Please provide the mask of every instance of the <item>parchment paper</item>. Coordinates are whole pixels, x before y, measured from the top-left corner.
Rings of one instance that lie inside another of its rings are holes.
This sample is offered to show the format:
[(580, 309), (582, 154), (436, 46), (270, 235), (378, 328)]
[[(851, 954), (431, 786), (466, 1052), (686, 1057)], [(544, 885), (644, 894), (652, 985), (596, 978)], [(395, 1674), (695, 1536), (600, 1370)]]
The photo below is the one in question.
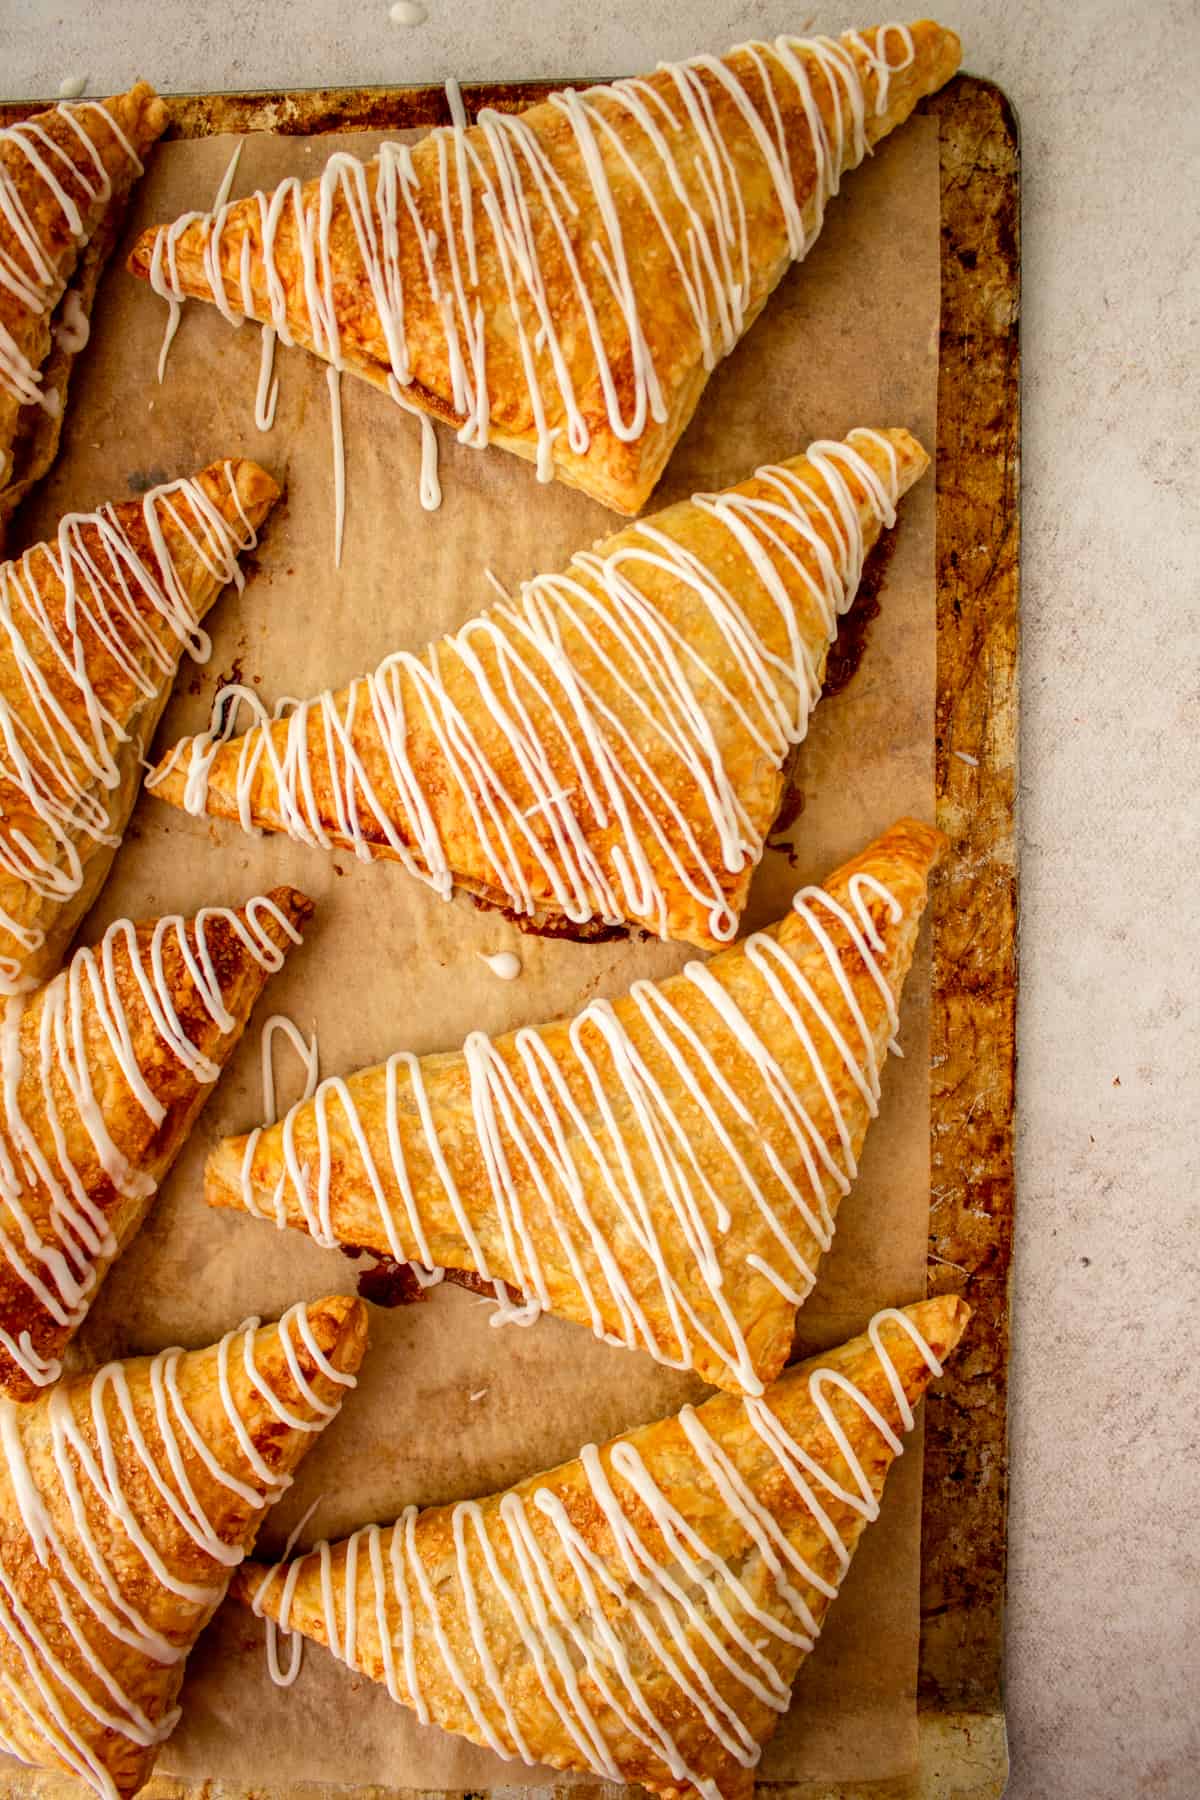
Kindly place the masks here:
[[(616, 517), (499, 451), (468, 451), (439, 431), (445, 505), (429, 516), (416, 503), (419, 425), (365, 385), (343, 379), (349, 508), (342, 570), (334, 572), (329, 414), (323, 365), (281, 348), (278, 422), (265, 436), (252, 423), (259, 330), (232, 330), (212, 307), (188, 306), (162, 388), (153, 377), (166, 309), (116, 262), (99, 296), (92, 345), (77, 371), (60, 463), (18, 525), (24, 542), (50, 532), (59, 513), (121, 496), (228, 454), (252, 455), (287, 483), (242, 598), (230, 591), (210, 617), (215, 653), (206, 670), (186, 665), (159, 736), (161, 746), (205, 724), (214, 690), (229, 678), (253, 682), (268, 702), (338, 684), (400, 646), (418, 647), (489, 602), (485, 564), (508, 586), (618, 528)], [(323, 1072), (348, 1071), (402, 1047), (424, 1052), (456, 1046), (471, 1028), (494, 1032), (552, 1017), (679, 967), (693, 951), (640, 941), (587, 947), (534, 939), (462, 900), (446, 906), (401, 871), (189, 819), (145, 794), (84, 938), (93, 942), (112, 919), (233, 902), (280, 881), (295, 882), (318, 902), (309, 938), (280, 975), (179, 1160), (148, 1225), (109, 1278), (78, 1344), (84, 1360), (210, 1342), (251, 1311), (272, 1318), (298, 1298), (353, 1288), (361, 1265), (255, 1220), (203, 1206), (200, 1170), (211, 1143), (260, 1119), (258, 1024), (273, 1010), (319, 1028)], [(302, 1545), (421, 1504), (485, 1493), (703, 1394), (702, 1386), (557, 1320), (496, 1331), (488, 1304), (446, 1287), (417, 1307), (372, 1311), (372, 1346), (359, 1386), (263, 1529), (261, 1549), (274, 1552), (314, 1497), (323, 1496)], [(848, 181), (810, 258), (787, 278), (747, 340), (719, 370), (651, 505), (742, 479), (753, 467), (860, 424), (906, 425), (934, 444), (939, 270), (938, 136), (933, 121), (914, 120)], [(508, 1764), (428, 1727), (311, 1645), (297, 1686), (276, 1692), (266, 1675), (260, 1624), (228, 1604), (191, 1658), (181, 1725), (160, 1759), (165, 1770), (277, 1790), (296, 1780), (451, 1790), (563, 1779)], [(845, 691), (819, 706), (797, 770), (804, 811), (756, 876), (747, 925), (778, 917), (801, 881), (817, 879), (905, 810), (933, 817), (934, 488), (932, 471), (906, 501), (863, 663)], [(761, 1773), (803, 1783), (890, 1781), (902, 1793), (915, 1767), (920, 1490), (918, 1442), (892, 1473), (882, 1519), (868, 1533)], [(923, 1293), (929, 1172), (927, 949), (920, 950), (901, 1016), (905, 1059), (888, 1065), (882, 1111), (797, 1338), (803, 1350), (841, 1340), (884, 1304), (909, 1302)], [(218, 138), (161, 146), (139, 193), (131, 229), (209, 204), (233, 144)], [(369, 154), (376, 137), (248, 138), (234, 193), (313, 170), (338, 147)], [(525, 972), (505, 985), (475, 958), (513, 948)]]

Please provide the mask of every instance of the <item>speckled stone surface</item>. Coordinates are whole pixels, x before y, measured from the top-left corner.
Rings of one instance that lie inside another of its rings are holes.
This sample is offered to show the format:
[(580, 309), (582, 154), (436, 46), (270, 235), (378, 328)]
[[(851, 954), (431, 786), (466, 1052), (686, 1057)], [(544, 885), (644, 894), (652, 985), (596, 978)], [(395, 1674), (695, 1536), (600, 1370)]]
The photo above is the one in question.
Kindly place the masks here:
[[(1200, 391), (1200, 110), (1200, 11), (1193, 0), (1149, 0), (1135, 8), (1108, 0), (957, 0), (942, 15), (964, 36), (967, 68), (1004, 86), (1022, 118), (1024, 163), (1024, 638), (1021, 821), (1023, 893), (1020, 1117), (1009, 1683), (1013, 1800), (1194, 1800), (1200, 1792), (1200, 1559), (1195, 1500), (1200, 1234), (1196, 1112), (1200, 1083), (1200, 801), (1196, 798), (1200, 740), (1200, 509), (1195, 473)], [(309, 0), (304, 7), (253, 0), (57, 3), (0, 0), (0, 86), (6, 98), (55, 92), (64, 77), (87, 75), (92, 95), (125, 86), (139, 72), (169, 90), (618, 71), (780, 30), (837, 30), (866, 16), (760, 0), (593, 7), (576, 0), (429, 0), (423, 25), (392, 25), (385, 0)]]

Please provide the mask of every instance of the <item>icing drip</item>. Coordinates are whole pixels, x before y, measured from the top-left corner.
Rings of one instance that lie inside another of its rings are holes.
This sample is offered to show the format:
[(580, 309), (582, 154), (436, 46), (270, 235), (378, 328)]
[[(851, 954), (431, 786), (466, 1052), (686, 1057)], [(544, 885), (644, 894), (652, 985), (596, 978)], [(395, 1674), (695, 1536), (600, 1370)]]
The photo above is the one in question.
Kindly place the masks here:
[[(535, 1763), (495, 1653), (504, 1647), (504, 1667), (533, 1672), (582, 1765), (613, 1782), (624, 1779), (578, 1679), (584, 1672), (621, 1728), (668, 1768), (675, 1783), (720, 1800), (717, 1784), (701, 1775), (643, 1688), (644, 1679), (669, 1677), (729, 1755), (746, 1770), (758, 1764), (762, 1745), (709, 1673), (714, 1657), (748, 1697), (779, 1714), (788, 1709), (791, 1688), (770, 1655), (775, 1646), (808, 1653), (819, 1635), (818, 1598), (834, 1599), (852, 1553), (830, 1514), (831, 1501), (870, 1522), (880, 1509), (869, 1477), (828, 1392), (853, 1405), (895, 1456), (903, 1441), (866, 1393), (838, 1369), (818, 1366), (807, 1374), (807, 1392), (829, 1439), (819, 1456), (796, 1441), (768, 1399), (746, 1398), (744, 1414), (769, 1462), (752, 1486), (690, 1405), (678, 1417), (702, 1475), (687, 1483), (706, 1492), (689, 1517), (664, 1492), (633, 1441), (619, 1438), (604, 1452), (589, 1444), (580, 1455), (586, 1490), (568, 1503), (547, 1486), (506, 1493), (497, 1504), (462, 1501), (449, 1510), (455, 1561), (432, 1575), (422, 1560), (413, 1505), (389, 1532), (368, 1525), (347, 1541), (343, 1590), (336, 1594), (331, 1546), (323, 1540), (304, 1558), (268, 1570), (252, 1602), (258, 1616), (279, 1580), (279, 1629), (288, 1633), (297, 1581), (312, 1557), (318, 1559), (324, 1636), (335, 1658), (356, 1667), (358, 1618), (374, 1616), (387, 1692), (431, 1721), (420, 1673), (440, 1663), (466, 1704), (479, 1738), (504, 1759)], [(760, 1497), (782, 1476), (833, 1553), (837, 1572), (831, 1580), (807, 1562)], [(883, 1335), (886, 1324), (903, 1330), (935, 1377), (942, 1366), (912, 1320), (900, 1310), (884, 1309), (870, 1322), (869, 1339), (906, 1431), (915, 1417)], [(745, 1545), (733, 1562), (706, 1541), (704, 1518), (736, 1521)], [(453, 1651), (444, 1621), (447, 1608), (464, 1617), (474, 1653), (470, 1668)], [(481, 1609), (476, 1583), (486, 1569), (492, 1599)], [(612, 1545), (598, 1550), (595, 1516), (601, 1515)], [(302, 1641), (297, 1635), (287, 1682), (295, 1680)], [(527, 1656), (511, 1654), (514, 1631)], [(504, 1622), (490, 1642), (489, 1618)]]
[[(237, 555), (256, 544), (256, 534), (243, 509), (230, 463), (224, 473), (238, 518), (232, 525), (196, 479), (179, 480), (146, 493), (141, 514), (154, 554), (147, 562), (122, 527), (117, 507), (63, 517), (55, 542), (32, 547), (19, 561), (0, 565), (0, 652), (12, 673), (9, 693), (0, 697), (0, 781), (18, 788), (50, 844), (0, 821), (0, 870), (48, 901), (63, 902), (79, 891), (85, 873), (77, 839), (112, 845), (108, 800), (123, 778), (114, 750), (128, 740), (99, 695), (116, 672), (149, 701), (174, 671), (180, 647), (203, 663), (211, 651), (165, 537), (168, 522), (215, 583), (245, 585)], [(0, 908), (0, 926), (30, 953), (44, 943), (44, 930), (27, 927)], [(42, 594), (62, 589), (69, 642), (65, 644)], [(0, 957), (0, 991), (11, 991), (21, 975), (19, 959)], [(54, 690), (65, 680), (74, 688), (72, 711), (83, 711), (87, 725), (74, 722)], [(80, 625), (100, 639), (89, 668)]]
[[(797, 1306), (816, 1280), (802, 1246), (829, 1249), (835, 1224), (826, 1191), (844, 1196), (857, 1173), (851, 1126), (837, 1098), (848, 1084), (874, 1118), (881, 1086), (876, 1038), (842, 961), (845, 954), (861, 960), (882, 1001), (889, 1036), (897, 1029), (896, 1002), (879, 960), (886, 949), (868, 910), (873, 895), (896, 924), (902, 909), (888, 890), (867, 873), (851, 877), (847, 907), (819, 887), (801, 888), (792, 905), (805, 930), (804, 955), (818, 955), (852, 1022), (849, 1037), (841, 1033), (816, 987), (789, 951), (764, 932), (747, 937), (743, 950), (795, 1036), (800, 1073), (792, 1080), (732, 996), (705, 965), (691, 961), (682, 972), (720, 1021), (702, 1040), (660, 985), (641, 980), (629, 992), (641, 1020), (679, 1077), (680, 1100), (675, 1106), (608, 1001), (593, 1001), (570, 1023), (570, 1059), (557, 1060), (538, 1031), (520, 1029), (504, 1054), (481, 1032), (463, 1044), (472, 1113), (506, 1260), (502, 1277), (493, 1269), (446, 1163), (418, 1058), (401, 1051), (385, 1065), (389, 1166), (377, 1167), (351, 1088), (338, 1076), (322, 1081), (312, 1096), (318, 1152), (302, 1156), (295, 1137), (299, 1107), (286, 1114), (282, 1131), (283, 1174), (265, 1207), (253, 1184), (254, 1135), (242, 1163), (242, 1204), (284, 1228), (290, 1202), (317, 1243), (333, 1248), (334, 1108), (339, 1142), (354, 1141), (390, 1256), (434, 1265), (396, 1122), (401, 1112), (419, 1119), (426, 1152), (477, 1274), (494, 1283), (499, 1308), (491, 1323), (530, 1322), (551, 1305), (546, 1275), (525, 1211), (521, 1177), (537, 1191), (541, 1228), (557, 1233), (553, 1264), (570, 1267), (599, 1338), (646, 1351), (669, 1368), (690, 1369), (701, 1338), (747, 1393), (763, 1392), (736, 1310), (727, 1297), (720, 1245), (734, 1209), (723, 1196), (738, 1191), (756, 1210), (777, 1249), (775, 1261), (750, 1253), (746, 1262)], [(587, 1198), (575, 1156), (599, 1172), (621, 1234), (650, 1266), (676, 1342), (661, 1343)], [(685, 1243), (720, 1328), (705, 1322), (672, 1269), (669, 1243)], [(774, 1205), (734, 1140), (738, 1132), (761, 1136), (769, 1168), (788, 1205)], [(664, 1195), (657, 1213), (635, 1178), (631, 1153), (649, 1146)], [(762, 1082), (751, 1106), (725, 1074), (735, 1052), (754, 1063)], [(609, 1330), (580, 1252), (584, 1245), (598, 1264), (621, 1329)], [(762, 1126), (771, 1111), (789, 1146), (792, 1175)], [(812, 1116), (800, 1095), (805, 1082), (819, 1089), (830, 1124)], [(693, 1148), (697, 1112), (712, 1134), (703, 1159)], [(504, 1301), (504, 1280), (527, 1297), (523, 1309)], [(587, 1111), (575, 1100), (580, 1073), (592, 1100)], [(840, 953), (831, 926), (850, 941)], [(712, 1173), (720, 1152), (728, 1166)]]
[[(0, 140), (6, 151), (23, 158), (40, 189), (33, 212), (22, 196), (22, 176), (0, 161), (0, 214), (14, 247), (0, 250), (0, 286), (24, 311), (36, 317), (54, 310), (65, 288), (57, 261), (35, 227), (34, 215), (48, 203), (79, 246), (87, 242), (113, 190), (103, 156), (86, 131), (85, 114), (98, 116), (140, 176), (142, 165), (132, 144), (111, 114), (97, 101), (54, 108), (86, 154), (87, 163), (81, 168), (35, 118), (0, 131)], [(0, 387), (21, 405), (46, 405), (40, 368), (31, 363), (9, 331), (0, 323)]]
[(523, 970), (521, 960), (513, 952), (501, 952), (492, 955), (477, 953), (478, 958), (486, 965), (491, 973), (501, 980), (509, 982), (518, 978)]
[(54, 330), (54, 336), (57, 343), (66, 353), (73, 355), (78, 353), (86, 346), (90, 336), (90, 321), (84, 309), (79, 292), (71, 288), (66, 294), (61, 306), (61, 317)]
[[(238, 817), (251, 830), (254, 780), (264, 760), (278, 789), (272, 808), (281, 829), (309, 846), (348, 845), (364, 861), (383, 849), (444, 898), (454, 882), (433, 807), (408, 752), (407, 707), (424, 714), (446, 762), (448, 789), (461, 798), (487, 862), (487, 879), (516, 914), (533, 915), (547, 901), (569, 921), (630, 919), (666, 936), (667, 902), (656, 860), (708, 910), (708, 927), (719, 941), (734, 938), (738, 921), (725, 896), (726, 876), (760, 860), (764, 838), (751, 825), (698, 694), (716, 693), (761, 755), (778, 765), (803, 738), (820, 691), (820, 655), (805, 641), (784, 569), (818, 609), (828, 644), (857, 590), (866, 545), (855, 488), (878, 521), (894, 524), (899, 472), (895, 447), (880, 433), (859, 429), (845, 443), (817, 442), (806, 453), (820, 486), (786, 465), (758, 470), (765, 494), (698, 494), (692, 502), (721, 526), (724, 540), (711, 567), (648, 521), (632, 527), (612, 554), (583, 553), (563, 575), (537, 576), (421, 657), (401, 651), (352, 684), (344, 701), (330, 691), (293, 707), (283, 745), (273, 742), (269, 717), (251, 690), (226, 688), (217, 695), (211, 731), (176, 746), (156, 779), (185, 760), (187, 811), (204, 814), (212, 759), (246, 705), (256, 722), (244, 737), (236, 778)], [(453, 662), (476, 685), (482, 710), (504, 738), (503, 764), (518, 771), (524, 790), (507, 784), (453, 699), (440, 669)], [(758, 633), (718, 573), (721, 553), (748, 565), (789, 648), (782, 657)], [(712, 630), (686, 634), (670, 623), (639, 583), (639, 576), (668, 577), (687, 591)], [(621, 716), (562, 650), (567, 635), (582, 642), (619, 682)], [(385, 753), (390, 792), (377, 790), (354, 743), (355, 718), (373, 720)], [(698, 793), (711, 820), (719, 854), (708, 861), (675, 795)], [(562, 780), (526, 703), (532, 693), (550, 716)], [(619, 838), (606, 868), (589, 842), (589, 816)], [(315, 719), (329, 772), (314, 782), (308, 736)], [(738, 699), (719, 670), (732, 662), (748, 698)], [(316, 795), (331, 790), (336, 829), (321, 817)], [(720, 646), (712, 663), (697, 648), (708, 635)], [(807, 559), (792, 550), (784, 532), (801, 537)], [(881, 475), (861, 451), (869, 447), (885, 462)], [(532, 863), (542, 878), (536, 890), (527, 872)]]
[(260, 370), (256, 393), (254, 414), (256, 427), (264, 433), (270, 430), (274, 424), (279, 392), (279, 378), (273, 375), (276, 335), (272, 328), (264, 327), (262, 332)]
[(340, 373), (333, 367), (326, 370), (327, 384), (330, 398), (335, 504), (334, 544), (335, 548), (335, 567), (340, 567), (344, 533), (346, 474), (340, 384)]
[(435, 511), (441, 506), (442, 496), (439, 475), (439, 462), (437, 436), (432, 420), (408, 398), (393, 377), (389, 377), (389, 391), (394, 401), (402, 409), (419, 417), (421, 433), (421, 453), (418, 495), (422, 508), (427, 511)]
[[(261, 262), (271, 326), (286, 345), (298, 328), (336, 371), (346, 367), (330, 240), (335, 216), (352, 230), (384, 341), (392, 393), (413, 383), (398, 235), (403, 231), (419, 245), (425, 283), (440, 317), (459, 441), (479, 448), (488, 444), (493, 414), (488, 371), (489, 335), (478, 273), (484, 246), (507, 299), (504, 337), (513, 336), (536, 440), (537, 477), (551, 480), (559, 444), (576, 457), (587, 454), (591, 436), (583, 399), (576, 391), (550, 293), (561, 282), (574, 292), (568, 307), (590, 349), (609, 430), (628, 443), (669, 416), (640, 308), (633, 267), (643, 246), (625, 242), (630, 212), (646, 209), (682, 288), (707, 369), (733, 348), (760, 293), (752, 290), (749, 228), (737, 153), (760, 158), (793, 260), (806, 254), (844, 171), (866, 155), (868, 92), (855, 52), (873, 80), (875, 116), (887, 111), (891, 77), (913, 63), (914, 45), (907, 27), (879, 27), (870, 44), (858, 34), (746, 44), (725, 59), (708, 56), (659, 67), (665, 83), (637, 79), (553, 95), (549, 102), (568, 128), (572, 167), (590, 189), (596, 236), (584, 242), (580, 206), (562, 177), (552, 144), (523, 117), (483, 109), (470, 129), (456, 82), (446, 84), (453, 123), (430, 134), (433, 156), (416, 163), (409, 145), (387, 142), (369, 167), (343, 152), (332, 156), (311, 199), (298, 176), (254, 198), (258, 211), (252, 234)], [(154, 288), (176, 311), (184, 295), (175, 255), (180, 237), (195, 222), (210, 228), (203, 278), (217, 307), (231, 317), (218, 252), (224, 216), (188, 214), (158, 232), (149, 275)], [(814, 191), (797, 193), (783, 109), (798, 104), (813, 142)], [(287, 218), (304, 276), (291, 319), (276, 252), (280, 223)], [(754, 146), (727, 142), (714, 103), (719, 89), (730, 99)], [(682, 237), (671, 228), (658, 196), (668, 190), (684, 216)], [(619, 319), (614, 343), (605, 340), (598, 315), (615, 301)], [(754, 72), (753, 93), (729, 64), (744, 54)], [(254, 312), (245, 256), (241, 276), (244, 312)], [(543, 267), (543, 250), (552, 247), (557, 267)]]
[[(260, 1455), (236, 1408), (230, 1384), (230, 1362), (245, 1369), (254, 1389), (283, 1427), (317, 1433), (338, 1410), (305, 1380), (298, 1352), (308, 1353), (322, 1375), (344, 1389), (356, 1381), (330, 1364), (313, 1335), (305, 1304), (299, 1303), (278, 1323), (288, 1369), (314, 1419), (300, 1419), (283, 1404), (256, 1363), (256, 1318), (222, 1339), (218, 1356), (220, 1398), (239, 1450), (233, 1469), (215, 1456), (186, 1409), (177, 1376), (182, 1350), (166, 1349), (149, 1365), (155, 1415), (165, 1469), (153, 1454), (138, 1423), (124, 1365), (114, 1362), (94, 1374), (88, 1399), (74, 1400), (60, 1387), (49, 1401), (49, 1431), (58, 1493), (46, 1501), (27, 1451), (23, 1422), (31, 1416), (11, 1401), (0, 1399), (0, 1446), (22, 1520), (89, 1679), (77, 1680), (64, 1660), (64, 1639), (56, 1649), (28, 1612), (17, 1587), (0, 1564), (0, 1630), (16, 1651), (30, 1679), (20, 1685), (4, 1676), (6, 1695), (76, 1775), (107, 1800), (118, 1800), (118, 1788), (70, 1714), (78, 1706), (97, 1729), (109, 1729), (141, 1747), (162, 1743), (180, 1717), (177, 1706), (155, 1723), (119, 1684), (88, 1634), (104, 1632), (163, 1666), (177, 1663), (187, 1654), (153, 1627), (127, 1595), (132, 1584), (109, 1564), (87, 1516), (106, 1513), (106, 1533), (123, 1535), (122, 1557), (135, 1556), (145, 1565), (144, 1585), (159, 1584), (193, 1606), (212, 1609), (224, 1592), (225, 1580), (211, 1586), (186, 1582), (173, 1575), (142, 1526), (141, 1513), (124, 1491), (111, 1421), (119, 1413), (139, 1488), (148, 1479), (175, 1522), (201, 1551), (229, 1571), (243, 1559), (242, 1546), (225, 1542), (205, 1512), (186, 1471), (186, 1459), (199, 1457), (209, 1478), (256, 1510), (274, 1503), (291, 1483), (291, 1475), (276, 1476)], [(64, 1497), (75, 1527), (73, 1542), (55, 1521)]]
[[(192, 934), (180, 916), (161, 918), (143, 949), (129, 920), (115, 921), (96, 948), (83, 948), (39, 996), (40, 1024), (35, 1058), (26, 1059), (21, 1047), (22, 997), (9, 998), (0, 1027), (0, 1074), (3, 1130), (0, 1134), (0, 1254), (58, 1326), (74, 1329), (86, 1314), (98, 1279), (98, 1264), (114, 1257), (118, 1248), (103, 1209), (90, 1196), (82, 1174), (68, 1154), (68, 1135), (58, 1096), (66, 1092), (99, 1165), (122, 1197), (146, 1200), (155, 1188), (151, 1177), (129, 1165), (109, 1135), (102, 1099), (94, 1090), (85, 1020), (96, 1018), (131, 1096), (157, 1130), (166, 1111), (149, 1086), (137, 1058), (120, 985), (132, 978), (163, 1045), (198, 1083), (216, 1080), (220, 1067), (193, 1046), (170, 993), (164, 959), (169, 944), (177, 945), (190, 978), (189, 1003), (197, 1000), (219, 1033), (231, 1032), (237, 1023), (227, 1009), (207, 936), (214, 921), (233, 932), (248, 954), (268, 972), (280, 968), (285, 955), (268, 933), (272, 923), (295, 943), (300, 935), (270, 898), (258, 897), (239, 914), (224, 908), (207, 908), (197, 915)], [(0, 1346), (32, 1382), (42, 1387), (58, 1378), (60, 1366), (39, 1356), (24, 1331), (16, 1339), (0, 1326)], [(56, 1153), (46, 1155), (39, 1132), (21, 1113), (21, 1085), (33, 1076)], [(50, 1198), (49, 1231), (43, 1236), (28, 1207), (32, 1187)]]

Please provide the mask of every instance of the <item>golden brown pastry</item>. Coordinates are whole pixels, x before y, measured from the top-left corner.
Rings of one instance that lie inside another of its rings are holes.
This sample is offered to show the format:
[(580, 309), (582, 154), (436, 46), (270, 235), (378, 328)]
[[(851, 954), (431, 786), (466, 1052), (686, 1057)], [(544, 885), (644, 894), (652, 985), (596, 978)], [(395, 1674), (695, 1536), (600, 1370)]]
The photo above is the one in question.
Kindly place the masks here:
[(57, 452), (74, 358), (87, 342), (91, 311), (100, 276), (117, 239), (128, 196), (142, 169), (142, 160), (168, 124), (165, 105), (143, 81), (127, 93), (105, 100), (59, 105), (0, 132), (0, 548), (8, 520), (30, 488), (48, 470)]
[(265, 1511), (288, 1487), (297, 1464), (338, 1410), (366, 1348), (366, 1307), (340, 1296), (294, 1307), (279, 1323), (260, 1330), (252, 1319), (211, 1348), (119, 1362), (65, 1381), (30, 1409), (0, 1401), (0, 1749), (28, 1763), (70, 1772), (108, 1800), (133, 1795), (149, 1776), (160, 1745), (174, 1729), (186, 1656), (226, 1590), (232, 1571), (252, 1546)]
[(64, 1349), (87, 1313), (107, 1270), (140, 1227), (156, 1191), (241, 1034), (270, 973), (278, 969), (312, 911), (311, 902), (291, 888), (279, 888), (237, 910), (211, 906), (189, 921), (174, 915), (145, 923), (115, 922), (95, 948), (80, 948), (59, 977), (26, 999), (11, 999), (3, 1015), (0, 1055), (0, 1394), (25, 1402), (58, 1377)]
[(369, 164), (339, 153), (322, 174), (145, 232), (128, 265), (175, 306), (186, 296), (213, 300), (231, 320), (243, 315), (389, 391), (403, 405), (453, 423), (462, 442), (501, 444), (618, 511), (634, 515), (648, 499), (718, 360), (733, 348), (791, 262), (808, 252), (842, 176), (955, 72), (961, 51), (956, 34), (927, 20), (810, 40), (786, 37), (661, 67), (643, 79), (558, 94), (514, 117), (486, 109), (471, 128), (452, 85), (453, 123), (413, 146), (389, 142)]
[(22, 991), (53, 974), (106, 875), (136, 798), (146, 751), (167, 699), (184, 649), (203, 662), (211, 649), (199, 622), (227, 583), (245, 584), (237, 557), (256, 543), (256, 530), (281, 491), (269, 475), (253, 463), (236, 458), (152, 490), (143, 497), (63, 519), (55, 539), (0, 567), (0, 994)]
[[(758, 473), (738, 487), (674, 506), (576, 557), (563, 575), (538, 577), (420, 655), (398, 651), (370, 674), (272, 719), (243, 687), (218, 695), (212, 731), (177, 745), (150, 778), (150, 788), (176, 805), (320, 846), (396, 860), (444, 897), (458, 887), (532, 925), (585, 933), (599, 921), (628, 923), (711, 950), (731, 940), (784, 790), (784, 769), (820, 695), (828, 647), (856, 592), (864, 557), (929, 459), (908, 432), (861, 430)], [(258, 724), (227, 742), (244, 704), (257, 712)]]
[(797, 1308), (808, 1294), (879, 1099), (881, 1066), (897, 1027), (897, 1001), (909, 965), (941, 834), (909, 819), (894, 827), (820, 887), (802, 887), (787, 919), (660, 983), (642, 982), (617, 1002), (593, 1001), (576, 1018), (491, 1039), (475, 1032), (457, 1054), (391, 1057), (386, 1065), (324, 1082), (277, 1125), (218, 1143), (206, 1168), (206, 1198), (309, 1231), (319, 1243), (357, 1246), (431, 1268), (468, 1269), (495, 1283), (497, 1302), (510, 1307), (504, 1284), (516, 1288), (532, 1312), (548, 1310), (735, 1392), (759, 1393), (788, 1360)]
[(234, 1578), (233, 1593), (269, 1620), (326, 1646), (419, 1715), (509, 1759), (639, 1784), (671, 1800), (745, 1800), (753, 1791), (753, 1773), (868, 1521), (875, 1519), (887, 1472), (914, 1420), (913, 1408), (960, 1338), (970, 1314), (964, 1301), (948, 1296), (878, 1313), (864, 1336), (785, 1372), (761, 1400), (721, 1397), (583, 1452), (580, 1458), (481, 1501), (405, 1512), (390, 1528), (369, 1525), (351, 1538), (269, 1569), (247, 1563)]

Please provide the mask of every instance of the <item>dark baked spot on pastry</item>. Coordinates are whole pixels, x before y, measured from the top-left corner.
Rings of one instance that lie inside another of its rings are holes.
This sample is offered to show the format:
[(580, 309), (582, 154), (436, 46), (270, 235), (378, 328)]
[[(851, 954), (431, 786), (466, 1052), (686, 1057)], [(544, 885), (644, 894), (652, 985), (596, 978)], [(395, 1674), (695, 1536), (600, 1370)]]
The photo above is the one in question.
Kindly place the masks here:
[(644, 941), (654, 936), (642, 928), (595, 919), (579, 922), (544, 912), (533, 915), (519, 913), (510, 907), (477, 891), (459, 886), (455, 891), (465, 893), (478, 909), (497, 913), (527, 935), (549, 939), (565, 940), (577, 943), (602, 943), (620, 940)]
[(894, 529), (882, 533), (865, 561), (855, 601), (840, 624), (837, 637), (829, 649), (822, 692), (823, 699), (845, 691), (856, 673), (869, 640), (871, 624), (881, 611), (881, 597), (891, 559), (895, 549), (896, 535)]
[[(357, 1260), (366, 1253), (375, 1258), (371, 1266), (360, 1273), (356, 1280), (357, 1291), (362, 1298), (380, 1307), (391, 1308), (424, 1302), (429, 1290), (422, 1286), (412, 1264), (401, 1262), (354, 1245), (342, 1245), (342, 1252), (349, 1260)], [(443, 1273), (444, 1280), (469, 1292), (491, 1299), (495, 1299), (495, 1283), (470, 1270), (445, 1269)], [(525, 1296), (510, 1284), (502, 1283), (509, 1301), (513, 1306), (524, 1306)]]

